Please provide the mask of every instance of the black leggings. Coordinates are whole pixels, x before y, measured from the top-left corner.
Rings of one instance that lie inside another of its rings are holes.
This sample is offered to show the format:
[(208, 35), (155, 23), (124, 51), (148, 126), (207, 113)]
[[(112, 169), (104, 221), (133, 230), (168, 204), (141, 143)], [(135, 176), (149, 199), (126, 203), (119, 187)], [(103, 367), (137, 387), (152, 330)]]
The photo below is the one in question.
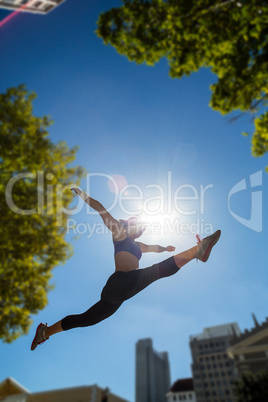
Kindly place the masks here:
[(61, 322), (62, 329), (67, 330), (78, 327), (84, 327), (94, 325), (114, 314), (124, 301), (132, 297), (158, 279), (170, 276), (176, 273), (180, 269), (175, 262), (174, 257), (170, 257), (170, 258), (146, 268), (130, 271), (129, 272), (117, 271), (110, 276), (102, 291), (100, 301), (99, 301), (85, 312), (81, 314), (66, 316)]

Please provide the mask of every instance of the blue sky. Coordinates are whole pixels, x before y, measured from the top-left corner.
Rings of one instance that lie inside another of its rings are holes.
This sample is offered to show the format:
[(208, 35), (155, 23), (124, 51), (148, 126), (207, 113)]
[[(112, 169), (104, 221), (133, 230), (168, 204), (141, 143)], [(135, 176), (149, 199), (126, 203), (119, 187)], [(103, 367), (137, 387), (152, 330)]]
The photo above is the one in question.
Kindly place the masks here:
[[(267, 176), (264, 170), (268, 158), (252, 158), (250, 150), (250, 139), (241, 135), (242, 131), (253, 132), (254, 127), (248, 115), (231, 124), (230, 118), (210, 109), (208, 105), (211, 94), (209, 86), (218, 79), (207, 68), (179, 80), (169, 78), (167, 62), (163, 60), (153, 67), (131, 63), (112, 48), (104, 45), (94, 32), (99, 13), (113, 6), (120, 5), (119, 1), (100, 1), (68, 0), (47, 16), (27, 14), (19, 14), (0, 28), (0, 91), (23, 83), (39, 96), (34, 102), (34, 112), (36, 116), (50, 115), (55, 122), (50, 129), (50, 138), (55, 143), (64, 139), (70, 147), (79, 144), (76, 163), (82, 165), (94, 177), (90, 177), (90, 193), (108, 208), (117, 196), (109, 190), (106, 176), (122, 175), (129, 185), (139, 186), (145, 199), (158, 195), (156, 185), (163, 189), (163, 206), (167, 205), (169, 196), (173, 198), (170, 219), (180, 223), (175, 233), (145, 234), (140, 240), (146, 243), (173, 244), (178, 252), (194, 245), (196, 231), (204, 238), (207, 231), (221, 229), (222, 237), (206, 264), (192, 262), (184, 267), (176, 276), (159, 281), (123, 304), (114, 316), (93, 327), (77, 329), (56, 335), (34, 352), (29, 351), (37, 324), (42, 321), (50, 325), (69, 314), (83, 312), (96, 302), (107, 279), (114, 272), (113, 249), (110, 234), (95, 232), (101, 223), (100, 217), (88, 214), (85, 209), (71, 217), (80, 227), (80, 234), (71, 229), (66, 232), (66, 237), (74, 246), (74, 254), (64, 266), (55, 267), (53, 281), (56, 289), (49, 293), (49, 305), (33, 318), (34, 323), (28, 335), (9, 345), (0, 343), (0, 382), (10, 375), (32, 392), (83, 385), (98, 384), (129, 400), (134, 401), (135, 379), (135, 344), (139, 339), (151, 337), (156, 350), (169, 352), (172, 383), (179, 378), (191, 376), (189, 336), (202, 332), (204, 327), (237, 322), (242, 330), (253, 327), (252, 311), (261, 322), (266, 319), (268, 302), (267, 279)], [(140, 266), (145, 267), (169, 257), (169, 253), (143, 255)], [(187, 201), (177, 200), (181, 213), (174, 206), (174, 195), (180, 186), (184, 186), (179, 195), (193, 197)], [(228, 209), (228, 197), (232, 188), (243, 180), (248, 188), (232, 195)], [(112, 212), (116, 219), (130, 217), (117, 203)], [(250, 176), (256, 173), (262, 184), (250, 190)], [(141, 202), (124, 202), (127, 209), (138, 212)], [(263, 202), (251, 203), (251, 191), (257, 191)], [(250, 221), (251, 209), (254, 217), (250, 228), (241, 223), (241, 217)], [(200, 204), (202, 189), (209, 186), (204, 196), (204, 209)], [(153, 216), (154, 221), (163, 222), (163, 215)], [(128, 195), (136, 196), (135, 189), (129, 187)], [(5, 18), (9, 13), (1, 9), (0, 18)], [(81, 188), (86, 189), (88, 184), (84, 178)], [(168, 175), (172, 180), (169, 190), (167, 183)]]

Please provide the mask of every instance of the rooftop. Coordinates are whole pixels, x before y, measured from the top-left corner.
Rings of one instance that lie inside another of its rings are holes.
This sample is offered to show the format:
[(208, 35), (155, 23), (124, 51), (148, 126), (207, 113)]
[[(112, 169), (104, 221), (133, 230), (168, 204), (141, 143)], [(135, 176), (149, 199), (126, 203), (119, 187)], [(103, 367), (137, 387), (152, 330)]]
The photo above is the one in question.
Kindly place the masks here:
[(185, 379), (181, 379), (177, 380), (172, 386), (171, 385), (170, 392), (183, 392), (192, 391), (194, 390), (193, 379), (191, 378), (186, 378)]
[(189, 336), (191, 341), (196, 340), (205, 340), (218, 337), (227, 336), (233, 336), (235, 330), (235, 332), (238, 337), (241, 333), (240, 329), (237, 323), (229, 323), (231, 324), (227, 324), (216, 326), (204, 328), (202, 333), (193, 336)]
[(234, 331), (233, 332), (233, 337), (230, 341), (231, 346), (232, 345), (238, 342), (240, 342), (246, 339), (251, 336), (256, 334), (263, 330), (268, 329), (268, 316), (266, 319), (262, 324), (259, 324), (254, 314), (252, 314), (254, 323), (255, 325), (251, 330), (245, 329), (246, 330), (242, 333), (238, 334)]

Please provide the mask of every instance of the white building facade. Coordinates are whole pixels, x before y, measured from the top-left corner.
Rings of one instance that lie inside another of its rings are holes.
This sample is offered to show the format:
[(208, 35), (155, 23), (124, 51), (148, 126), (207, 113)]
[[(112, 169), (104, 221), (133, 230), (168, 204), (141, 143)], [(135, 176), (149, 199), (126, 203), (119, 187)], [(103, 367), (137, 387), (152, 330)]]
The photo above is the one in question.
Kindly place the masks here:
[(241, 332), (236, 322), (207, 328), (204, 329), (202, 333), (191, 337), (190, 340), (190, 345), (192, 356), (192, 372), (193, 376), (195, 393), (197, 402), (235, 402), (235, 396), (233, 392), (234, 381), (238, 376), (233, 360), (227, 354), (227, 349), (230, 345), (230, 341), (233, 337), (234, 331), (238, 336)]

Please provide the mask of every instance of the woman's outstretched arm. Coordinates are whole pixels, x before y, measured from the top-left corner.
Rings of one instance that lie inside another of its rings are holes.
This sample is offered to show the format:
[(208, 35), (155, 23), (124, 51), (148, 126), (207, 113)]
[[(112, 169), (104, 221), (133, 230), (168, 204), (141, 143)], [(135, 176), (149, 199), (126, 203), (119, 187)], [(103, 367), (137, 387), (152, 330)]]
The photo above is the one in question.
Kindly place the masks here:
[(139, 242), (136, 243), (140, 246), (142, 253), (149, 252), (153, 252), (160, 253), (166, 251), (171, 252), (175, 251), (175, 247), (171, 246), (163, 247), (159, 245), (147, 245), (143, 243)]
[(72, 190), (84, 200), (88, 205), (99, 213), (103, 221), (106, 226), (112, 233), (114, 238), (121, 241), (121, 237), (125, 237), (124, 229), (123, 228), (122, 224), (111, 215), (100, 202), (96, 200), (91, 197), (85, 192), (77, 188), (73, 188), (70, 190)]

